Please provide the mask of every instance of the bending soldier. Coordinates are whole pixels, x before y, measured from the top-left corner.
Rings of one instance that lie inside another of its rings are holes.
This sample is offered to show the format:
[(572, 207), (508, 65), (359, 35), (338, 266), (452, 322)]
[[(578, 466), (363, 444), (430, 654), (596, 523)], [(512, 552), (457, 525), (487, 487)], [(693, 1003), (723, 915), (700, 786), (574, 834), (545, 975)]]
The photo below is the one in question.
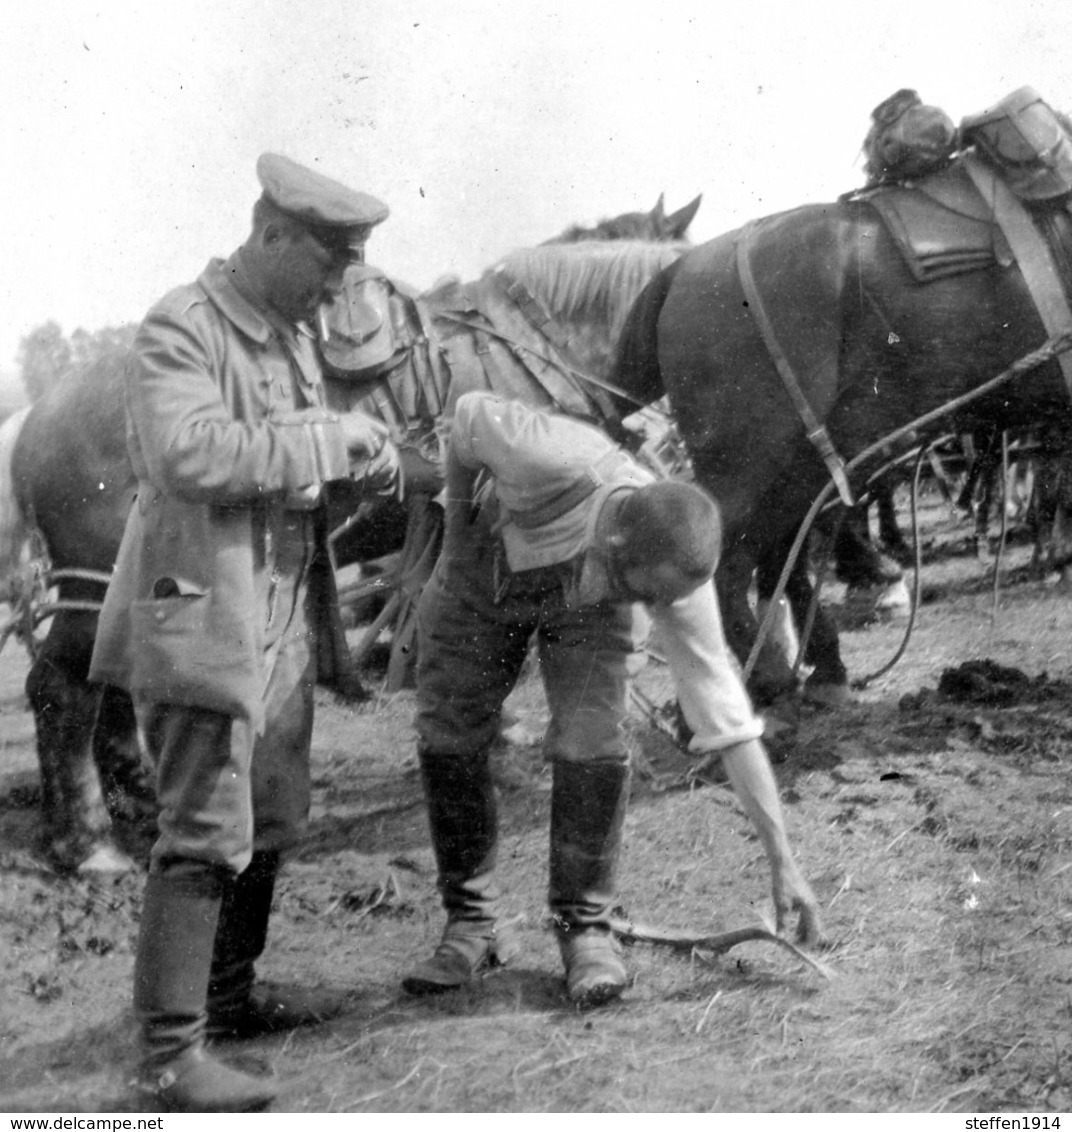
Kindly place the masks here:
[(544, 746), (553, 768), (549, 897), (572, 1001), (586, 1008), (620, 996), (628, 979), (608, 928), (631, 775), (623, 732), (628, 682), (637, 669), (648, 622), (641, 602), (656, 622), (696, 753), (717, 752), (769, 855), (778, 927), (798, 911), (800, 938), (814, 944), (821, 938), (819, 908), (791, 853), (758, 717), (754, 714), (724, 640), (712, 582), (721, 538), (717, 507), (698, 487), (677, 481), (657, 481), (599, 431), (571, 418), (548, 415), (482, 392), (459, 397), (449, 439), (446, 467), (447, 518), (443, 550), (419, 607), (418, 750), (447, 925), (434, 955), (403, 978), (403, 989), (417, 995), (461, 987), (487, 964), (505, 960), (509, 947), (496, 930), (497, 810), (488, 759), (504, 700), (516, 683), (534, 631), (552, 720)]

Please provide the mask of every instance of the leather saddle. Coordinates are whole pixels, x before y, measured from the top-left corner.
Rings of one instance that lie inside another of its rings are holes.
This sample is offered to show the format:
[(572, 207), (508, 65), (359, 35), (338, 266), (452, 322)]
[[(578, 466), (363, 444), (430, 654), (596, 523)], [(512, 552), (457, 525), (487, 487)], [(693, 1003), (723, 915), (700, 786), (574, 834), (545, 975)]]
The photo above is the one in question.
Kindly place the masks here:
[(956, 162), (914, 183), (876, 186), (850, 194), (846, 199), (865, 202), (877, 212), (914, 278), (923, 283), (996, 265), (1007, 267), (1014, 262), (1013, 254), (988, 202), (983, 197), (960, 162)]

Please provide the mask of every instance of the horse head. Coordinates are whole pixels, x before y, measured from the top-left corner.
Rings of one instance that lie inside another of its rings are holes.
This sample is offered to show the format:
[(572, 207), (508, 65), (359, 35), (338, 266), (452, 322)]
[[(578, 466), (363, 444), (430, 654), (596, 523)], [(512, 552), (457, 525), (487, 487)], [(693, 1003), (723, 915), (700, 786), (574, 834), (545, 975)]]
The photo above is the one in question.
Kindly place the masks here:
[(574, 243), (588, 241), (609, 241), (636, 240), (652, 242), (679, 242), (687, 239), (687, 231), (701, 203), (702, 195), (698, 195), (694, 200), (671, 214), (666, 214), (664, 206), (664, 194), (660, 194), (658, 201), (650, 212), (628, 212), (612, 218), (602, 220), (592, 227), (573, 225), (548, 243)]

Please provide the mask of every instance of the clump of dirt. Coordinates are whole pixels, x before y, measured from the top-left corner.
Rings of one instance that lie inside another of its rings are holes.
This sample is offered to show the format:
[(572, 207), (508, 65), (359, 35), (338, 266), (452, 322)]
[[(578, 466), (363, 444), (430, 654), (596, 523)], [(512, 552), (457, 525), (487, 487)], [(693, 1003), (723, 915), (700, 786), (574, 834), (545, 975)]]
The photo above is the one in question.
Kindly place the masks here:
[(965, 662), (955, 667), (944, 669), (939, 679), (938, 693), (956, 701), (1002, 706), (1008, 705), (1038, 696), (1039, 691), (1046, 693), (1052, 692), (1045, 672), (1034, 680), (1018, 669), (1000, 665), (989, 657)]

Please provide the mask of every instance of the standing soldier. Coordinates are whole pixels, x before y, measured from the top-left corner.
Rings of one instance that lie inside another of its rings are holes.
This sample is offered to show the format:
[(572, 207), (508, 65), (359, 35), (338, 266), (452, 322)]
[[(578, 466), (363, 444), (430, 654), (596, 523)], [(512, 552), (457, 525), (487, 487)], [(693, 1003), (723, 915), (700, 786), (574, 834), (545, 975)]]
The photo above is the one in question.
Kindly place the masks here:
[(368, 234), (389, 214), (386, 205), (277, 155), (262, 155), (256, 168), (264, 192), (254, 206), (251, 234), (229, 260), (212, 260), (197, 281), (168, 293), (147, 315), (136, 337), (126, 390), (129, 453), (139, 483), (100, 620), (91, 676), (129, 690), (156, 769), (159, 828), (145, 890), (134, 974), (134, 1003), (141, 1039), (140, 1085), (157, 1103), (175, 1111), (241, 1111), (265, 1107), (275, 1095), (270, 1082), (232, 1069), (206, 1052), (206, 1036), (235, 1039), (324, 1020), (342, 1008), (334, 996), (254, 984), (254, 963), (263, 950), (280, 853), (294, 844), (307, 817), (314, 681), (341, 679), (347, 659), (326, 547), (323, 485), (336, 479), (359, 478), (372, 490), (394, 491), (399, 464), (385, 427), (371, 417), (329, 411), (310, 324), (319, 306), (339, 292), (347, 265), (361, 261)]

